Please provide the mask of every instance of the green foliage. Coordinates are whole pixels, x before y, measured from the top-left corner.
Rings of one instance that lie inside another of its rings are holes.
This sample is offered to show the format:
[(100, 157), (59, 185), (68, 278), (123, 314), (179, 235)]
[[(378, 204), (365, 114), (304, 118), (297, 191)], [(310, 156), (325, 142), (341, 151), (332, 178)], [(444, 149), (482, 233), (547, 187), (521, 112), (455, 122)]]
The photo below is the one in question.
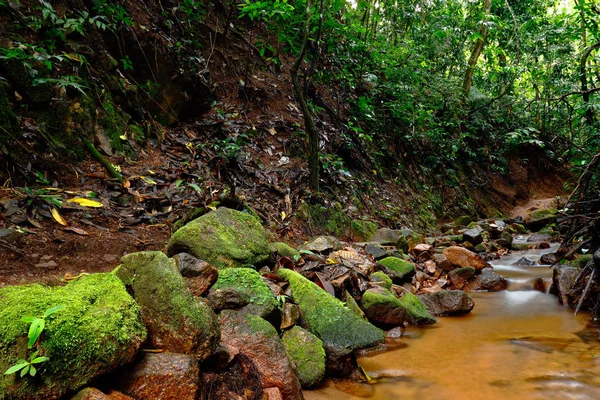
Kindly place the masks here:
[(34, 364), (39, 364), (45, 362), (49, 360), (49, 358), (44, 356), (38, 357), (39, 351), (35, 351), (30, 357), (29, 360), (19, 359), (16, 364), (8, 369), (4, 374), (9, 375), (20, 371), (20, 377), (24, 377), (29, 371), (30, 376), (33, 377), (37, 374), (37, 370)]

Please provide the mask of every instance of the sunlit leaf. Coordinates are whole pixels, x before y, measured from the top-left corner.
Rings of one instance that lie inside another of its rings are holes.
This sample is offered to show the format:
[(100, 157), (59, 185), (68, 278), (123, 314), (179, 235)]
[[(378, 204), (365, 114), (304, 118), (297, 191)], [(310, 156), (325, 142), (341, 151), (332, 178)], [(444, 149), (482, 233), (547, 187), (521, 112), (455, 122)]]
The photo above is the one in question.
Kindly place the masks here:
[(55, 208), (51, 208), (51, 210), (50, 210), (53, 217), (58, 223), (64, 226), (68, 225), (67, 224), (67, 223), (57, 210)]
[(76, 203), (84, 207), (87, 207), (100, 208), (105, 206), (102, 203), (88, 199), (79, 197), (80, 198), (74, 198), (67, 200), (67, 202), (72, 203)]
[(19, 360), (19, 363), (11, 367), (3, 373), (5, 374), (3, 375), (9, 375), (14, 373), (29, 365), (29, 364), (27, 361), (23, 360)]

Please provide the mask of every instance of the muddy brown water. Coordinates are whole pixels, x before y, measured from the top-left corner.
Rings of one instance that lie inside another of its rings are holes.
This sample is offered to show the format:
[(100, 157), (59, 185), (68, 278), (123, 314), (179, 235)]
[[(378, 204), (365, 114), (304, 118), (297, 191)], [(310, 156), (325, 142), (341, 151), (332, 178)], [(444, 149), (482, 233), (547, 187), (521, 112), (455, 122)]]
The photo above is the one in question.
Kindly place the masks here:
[(466, 400), (505, 399), (562, 399), (593, 400), (600, 399), (600, 344), (597, 328), (586, 326), (589, 316), (583, 313), (574, 318), (573, 311), (560, 305), (555, 296), (533, 290), (533, 282), (540, 277), (552, 277), (552, 270), (546, 266), (513, 266), (514, 262), (524, 256), (537, 261), (542, 253), (553, 251), (552, 247), (546, 250), (533, 250), (516, 252), (492, 263), (497, 272), (509, 279), (508, 291), (492, 293), (470, 293), (476, 304), (471, 314), (460, 317), (439, 317), (437, 324), (425, 327), (409, 327), (397, 348), (381, 353), (359, 357), (359, 363), (378, 383), (365, 384), (331, 380), (317, 390), (304, 392), (308, 400), (367, 399), (457, 399)]

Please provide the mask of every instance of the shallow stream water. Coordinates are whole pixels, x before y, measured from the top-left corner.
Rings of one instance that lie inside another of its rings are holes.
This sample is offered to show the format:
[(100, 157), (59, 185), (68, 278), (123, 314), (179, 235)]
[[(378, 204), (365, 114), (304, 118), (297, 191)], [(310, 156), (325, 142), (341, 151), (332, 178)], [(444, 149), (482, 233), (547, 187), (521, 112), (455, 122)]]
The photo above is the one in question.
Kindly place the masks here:
[(509, 399), (562, 399), (592, 400), (600, 399), (600, 343), (597, 329), (585, 326), (589, 317), (583, 313), (574, 318), (572, 310), (562, 306), (555, 296), (533, 290), (533, 282), (540, 277), (552, 277), (552, 270), (546, 266), (518, 266), (512, 265), (524, 255), (537, 262), (541, 254), (555, 250), (551, 248), (546, 250), (516, 251), (492, 263), (496, 271), (509, 280), (508, 290), (494, 293), (469, 293), (475, 302), (475, 308), (469, 315), (458, 317), (439, 317), (436, 324), (424, 327), (409, 326), (403, 338), (398, 341), (398, 347), (382, 353), (359, 357), (359, 364), (378, 382), (373, 384), (328, 381), (321, 389), (304, 392), (307, 400), (354, 399), (458, 399), (462, 400)]

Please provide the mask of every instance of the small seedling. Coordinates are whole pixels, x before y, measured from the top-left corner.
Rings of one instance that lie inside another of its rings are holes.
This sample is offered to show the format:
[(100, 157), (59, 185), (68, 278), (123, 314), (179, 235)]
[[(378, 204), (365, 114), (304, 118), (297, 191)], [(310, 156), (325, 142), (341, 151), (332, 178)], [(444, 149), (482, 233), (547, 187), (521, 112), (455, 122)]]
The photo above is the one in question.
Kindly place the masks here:
[(31, 349), (36, 342), (43, 331), (45, 327), (45, 318), (62, 309), (66, 306), (60, 305), (46, 310), (41, 318), (39, 317), (24, 317), (21, 319), (23, 322), (27, 322), (31, 323), (28, 334), (29, 341), (28, 344), (28, 349)]
[(16, 364), (8, 369), (4, 374), (9, 375), (20, 371), (20, 377), (24, 377), (28, 372), (30, 376), (34, 377), (38, 371), (33, 364), (39, 364), (45, 362), (49, 360), (49, 358), (44, 356), (40, 357), (37, 357), (39, 351), (35, 351), (30, 357), (29, 361), (23, 359), (19, 359)]

